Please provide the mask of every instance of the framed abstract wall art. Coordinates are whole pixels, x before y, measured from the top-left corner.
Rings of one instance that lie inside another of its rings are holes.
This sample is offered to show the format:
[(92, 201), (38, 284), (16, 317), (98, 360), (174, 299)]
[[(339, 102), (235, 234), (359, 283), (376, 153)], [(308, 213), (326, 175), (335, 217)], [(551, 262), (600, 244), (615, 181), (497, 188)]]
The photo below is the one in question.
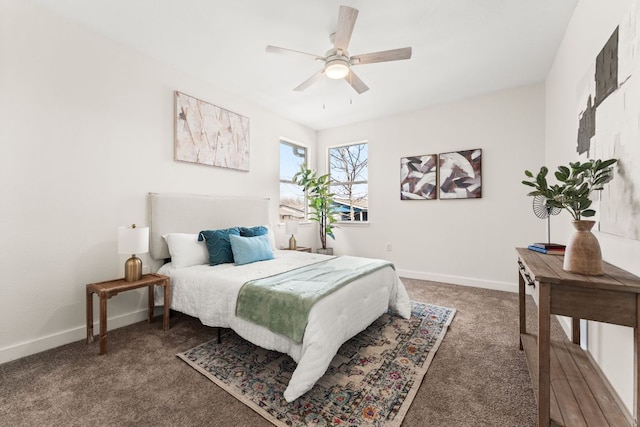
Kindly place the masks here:
[(425, 155), (406, 157), (401, 158), (401, 200), (431, 200), (437, 198), (437, 169), (438, 161), (436, 153), (429, 155)]
[(473, 149), (439, 154), (439, 195), (440, 199), (459, 199), (482, 198), (482, 182), (481, 178), (482, 160), (482, 149)]
[(180, 92), (175, 91), (175, 160), (205, 165), (249, 171), (249, 122), (248, 118)]
[(594, 201), (599, 201), (598, 231), (629, 239), (640, 240), (640, 155), (640, 129), (638, 125), (640, 118), (640, 59), (640, 40), (638, 28), (640, 20), (640, 2), (633, 1), (628, 12), (620, 20), (607, 39), (602, 39), (602, 47), (577, 84), (577, 106), (576, 111), (577, 139), (576, 143), (577, 161), (584, 162), (590, 159), (618, 158), (618, 162), (614, 165), (615, 178), (601, 191), (594, 195)]

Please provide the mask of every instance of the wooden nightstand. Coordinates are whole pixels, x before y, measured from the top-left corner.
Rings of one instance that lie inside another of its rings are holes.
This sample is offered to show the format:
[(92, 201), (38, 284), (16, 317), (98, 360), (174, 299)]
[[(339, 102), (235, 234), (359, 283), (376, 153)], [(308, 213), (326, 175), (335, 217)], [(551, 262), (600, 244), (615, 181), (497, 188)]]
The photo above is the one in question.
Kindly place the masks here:
[[(295, 250), (301, 252), (311, 252), (311, 248), (309, 247), (307, 247), (297, 246)], [(288, 248), (283, 248), (286, 250), (291, 250)]]
[(148, 321), (150, 324), (153, 320), (154, 302), (154, 285), (160, 286), (164, 286), (164, 298), (163, 331), (169, 330), (170, 281), (169, 277), (158, 274), (145, 274), (139, 281), (128, 282), (122, 279), (89, 284), (86, 285), (86, 303), (87, 325), (87, 343), (91, 343), (94, 341), (93, 330), (93, 293), (97, 294), (100, 298), (100, 355), (107, 353), (107, 300), (118, 293), (144, 287), (148, 287)]

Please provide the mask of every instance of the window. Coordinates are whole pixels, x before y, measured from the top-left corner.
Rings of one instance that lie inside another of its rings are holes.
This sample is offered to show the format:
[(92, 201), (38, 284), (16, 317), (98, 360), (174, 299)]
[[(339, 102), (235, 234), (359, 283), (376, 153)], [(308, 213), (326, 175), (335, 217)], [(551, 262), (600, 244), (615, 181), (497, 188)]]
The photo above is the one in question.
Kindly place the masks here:
[(329, 169), (332, 191), (335, 195), (335, 210), (340, 216), (339, 221), (356, 222), (368, 221), (368, 146), (366, 142), (334, 147), (329, 148)]
[(293, 175), (300, 170), (300, 165), (307, 162), (307, 148), (290, 142), (281, 140), (280, 143), (280, 194), (279, 217), (280, 223), (290, 219), (294, 219), (302, 221), (306, 219), (306, 198), (304, 192), (301, 187), (292, 182)]

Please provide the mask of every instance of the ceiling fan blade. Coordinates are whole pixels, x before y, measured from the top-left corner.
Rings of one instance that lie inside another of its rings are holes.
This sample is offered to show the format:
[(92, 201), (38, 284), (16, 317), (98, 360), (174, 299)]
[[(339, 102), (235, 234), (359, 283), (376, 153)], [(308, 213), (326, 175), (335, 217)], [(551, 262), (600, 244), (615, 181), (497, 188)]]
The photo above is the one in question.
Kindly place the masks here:
[(323, 75), (325, 70), (323, 69), (317, 73), (312, 76), (306, 80), (294, 89), (294, 91), (302, 91), (304, 90), (313, 84), (320, 79)]
[(341, 50), (346, 51), (348, 47), (352, 34), (358, 14), (358, 10), (347, 6), (340, 6), (337, 27), (335, 34), (334, 47)]
[(288, 54), (298, 55), (302, 55), (314, 58), (314, 59), (324, 61), (325, 57), (309, 53), (299, 51), (295, 50), (268, 45), (265, 50), (270, 53), (287, 55)]
[(344, 78), (353, 88), (359, 94), (366, 92), (370, 88), (350, 69), (348, 75)]
[(407, 48), (402, 48), (370, 53), (359, 55), (355, 55), (351, 57), (351, 65), (357, 65), (381, 62), (410, 59), (412, 54), (412, 47), (405, 47)]

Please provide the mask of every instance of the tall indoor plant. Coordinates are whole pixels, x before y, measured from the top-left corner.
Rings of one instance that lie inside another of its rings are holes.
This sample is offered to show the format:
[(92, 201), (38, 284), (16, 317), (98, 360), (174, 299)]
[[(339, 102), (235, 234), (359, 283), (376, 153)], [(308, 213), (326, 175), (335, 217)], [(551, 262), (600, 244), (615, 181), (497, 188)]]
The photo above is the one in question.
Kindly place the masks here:
[(618, 159), (598, 160), (570, 163), (569, 166), (559, 166), (555, 173), (555, 177), (558, 183), (550, 185), (547, 180), (548, 168), (544, 165), (535, 176), (528, 170), (524, 171), (527, 178), (521, 182), (526, 185), (535, 189), (527, 195), (532, 196), (543, 196), (546, 200), (547, 207), (566, 209), (572, 216), (576, 232), (571, 237), (566, 248), (563, 268), (571, 272), (590, 275), (602, 275), (602, 257), (600, 247), (596, 238), (590, 231), (595, 222), (581, 219), (585, 217), (591, 217), (595, 215), (590, 196), (592, 192), (603, 190), (605, 184), (611, 181), (614, 175), (613, 165)]
[(333, 224), (336, 222), (333, 201), (334, 195), (330, 190), (330, 175), (326, 174), (318, 176), (316, 171), (310, 169), (303, 163), (297, 173), (293, 176), (292, 181), (303, 188), (306, 194), (310, 207), (314, 210), (310, 214), (309, 219), (319, 223), (319, 231), (322, 249), (323, 250), (318, 252), (333, 252), (327, 246), (327, 236), (335, 239), (333, 230), (336, 226)]

